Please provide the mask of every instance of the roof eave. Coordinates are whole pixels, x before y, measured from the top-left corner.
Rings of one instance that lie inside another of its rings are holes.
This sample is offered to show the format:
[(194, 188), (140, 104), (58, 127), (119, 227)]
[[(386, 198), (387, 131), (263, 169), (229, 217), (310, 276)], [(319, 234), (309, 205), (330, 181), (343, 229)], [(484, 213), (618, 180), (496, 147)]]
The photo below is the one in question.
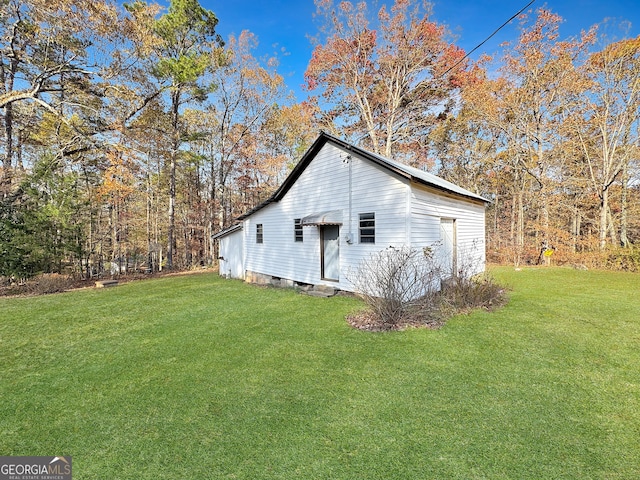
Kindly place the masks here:
[(462, 193), (451, 190), (441, 186), (437, 185), (415, 176), (411, 176), (411, 181), (413, 182), (438, 191), (451, 196), (452, 197), (457, 198), (474, 203), (481, 204), (490, 204), (491, 201), (482, 197), (478, 195), (466, 195)]
[(239, 223), (220, 231), (216, 233), (211, 236), (211, 239), (214, 240), (221, 238), (236, 232), (243, 229), (243, 227), (242, 223)]

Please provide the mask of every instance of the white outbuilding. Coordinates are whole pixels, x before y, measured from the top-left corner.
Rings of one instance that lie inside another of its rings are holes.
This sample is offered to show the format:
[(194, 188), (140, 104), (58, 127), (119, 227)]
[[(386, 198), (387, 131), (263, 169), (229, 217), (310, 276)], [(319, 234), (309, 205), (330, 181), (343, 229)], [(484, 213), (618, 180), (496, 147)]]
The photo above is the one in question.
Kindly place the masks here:
[(221, 275), (256, 282), (278, 281), (288, 285), (322, 285), (346, 291), (354, 291), (349, 278), (362, 262), (378, 251), (391, 247), (431, 248), (452, 273), (464, 262), (466, 274), (481, 273), (485, 266), (485, 207), (488, 201), (476, 194), (431, 174), (364, 150), (323, 132), (305, 154), (280, 187), (268, 200), (241, 216), (233, 226), (214, 235), (219, 242), (219, 267)]

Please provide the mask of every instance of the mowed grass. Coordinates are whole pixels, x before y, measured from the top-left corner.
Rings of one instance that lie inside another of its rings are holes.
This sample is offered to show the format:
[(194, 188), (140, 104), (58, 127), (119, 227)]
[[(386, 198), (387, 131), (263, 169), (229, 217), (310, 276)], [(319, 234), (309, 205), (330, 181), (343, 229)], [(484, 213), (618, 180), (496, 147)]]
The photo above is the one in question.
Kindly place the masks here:
[(501, 310), (456, 317), (439, 330), (369, 333), (350, 329), (343, 317), (363, 304), (351, 297), (313, 298), (292, 291), (257, 287), (204, 274), (137, 282), (109, 289), (87, 290), (43, 297), (0, 299), (0, 455), (73, 455), (74, 479), (363, 479), (580, 478), (623, 479), (640, 478), (640, 275), (541, 268), (518, 271), (501, 267), (493, 275), (511, 288), (511, 302)]

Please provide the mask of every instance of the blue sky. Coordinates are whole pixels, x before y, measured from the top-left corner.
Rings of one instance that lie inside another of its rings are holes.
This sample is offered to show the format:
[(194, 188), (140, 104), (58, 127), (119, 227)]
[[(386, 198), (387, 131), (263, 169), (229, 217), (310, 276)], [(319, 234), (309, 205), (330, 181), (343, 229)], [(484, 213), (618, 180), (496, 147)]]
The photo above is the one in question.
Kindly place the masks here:
[[(238, 34), (246, 28), (256, 34), (260, 42), (258, 56), (279, 52), (280, 62), (279, 72), (284, 76), (288, 86), (301, 102), (308, 94), (302, 90), (303, 75), (312, 52), (312, 46), (307, 36), (317, 34), (317, 25), (313, 17), (315, 10), (313, 0), (199, 0), (204, 7), (215, 12), (219, 19), (219, 32), (225, 39), (230, 34)], [(529, 0), (434, 0), (433, 16), (438, 22), (446, 24), (457, 37), (457, 44), (468, 52), (529, 2)], [(579, 34), (580, 30), (587, 29), (593, 24), (602, 22), (607, 17), (618, 21), (627, 20), (631, 22), (630, 36), (638, 36), (640, 32), (640, 2), (635, 0), (536, 0), (530, 8), (546, 7), (566, 19), (561, 28), (561, 36), (566, 37)], [(518, 39), (518, 21), (514, 20), (471, 56), (476, 59), (481, 53), (495, 53), (500, 43)], [(378, 0), (379, 5), (386, 2)]]

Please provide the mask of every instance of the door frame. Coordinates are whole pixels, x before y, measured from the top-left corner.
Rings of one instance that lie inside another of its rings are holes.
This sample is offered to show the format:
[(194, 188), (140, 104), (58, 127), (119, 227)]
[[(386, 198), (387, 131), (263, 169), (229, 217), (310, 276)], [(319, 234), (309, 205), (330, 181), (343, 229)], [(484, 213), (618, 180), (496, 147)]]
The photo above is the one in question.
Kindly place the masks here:
[[(340, 236), (340, 225), (320, 225), (320, 259), (321, 279), (326, 281), (339, 282), (340, 280), (340, 242), (339, 244)], [(325, 275), (325, 229), (334, 227), (337, 231), (337, 237), (336, 239), (338, 247), (338, 255), (337, 259), (338, 263), (338, 278), (330, 278)]]
[[(452, 278), (453, 277), (457, 276), (458, 262), (457, 222), (455, 218), (445, 217), (440, 217), (440, 231), (441, 239), (442, 241), (443, 230), (446, 234), (451, 233), (451, 243), (448, 245), (443, 244), (442, 247), (444, 252), (449, 254), (446, 259), (447, 263), (446, 267), (451, 268), (451, 272), (444, 272), (447, 273), (451, 273)], [(451, 225), (451, 231), (449, 232), (446, 230), (443, 224)]]

